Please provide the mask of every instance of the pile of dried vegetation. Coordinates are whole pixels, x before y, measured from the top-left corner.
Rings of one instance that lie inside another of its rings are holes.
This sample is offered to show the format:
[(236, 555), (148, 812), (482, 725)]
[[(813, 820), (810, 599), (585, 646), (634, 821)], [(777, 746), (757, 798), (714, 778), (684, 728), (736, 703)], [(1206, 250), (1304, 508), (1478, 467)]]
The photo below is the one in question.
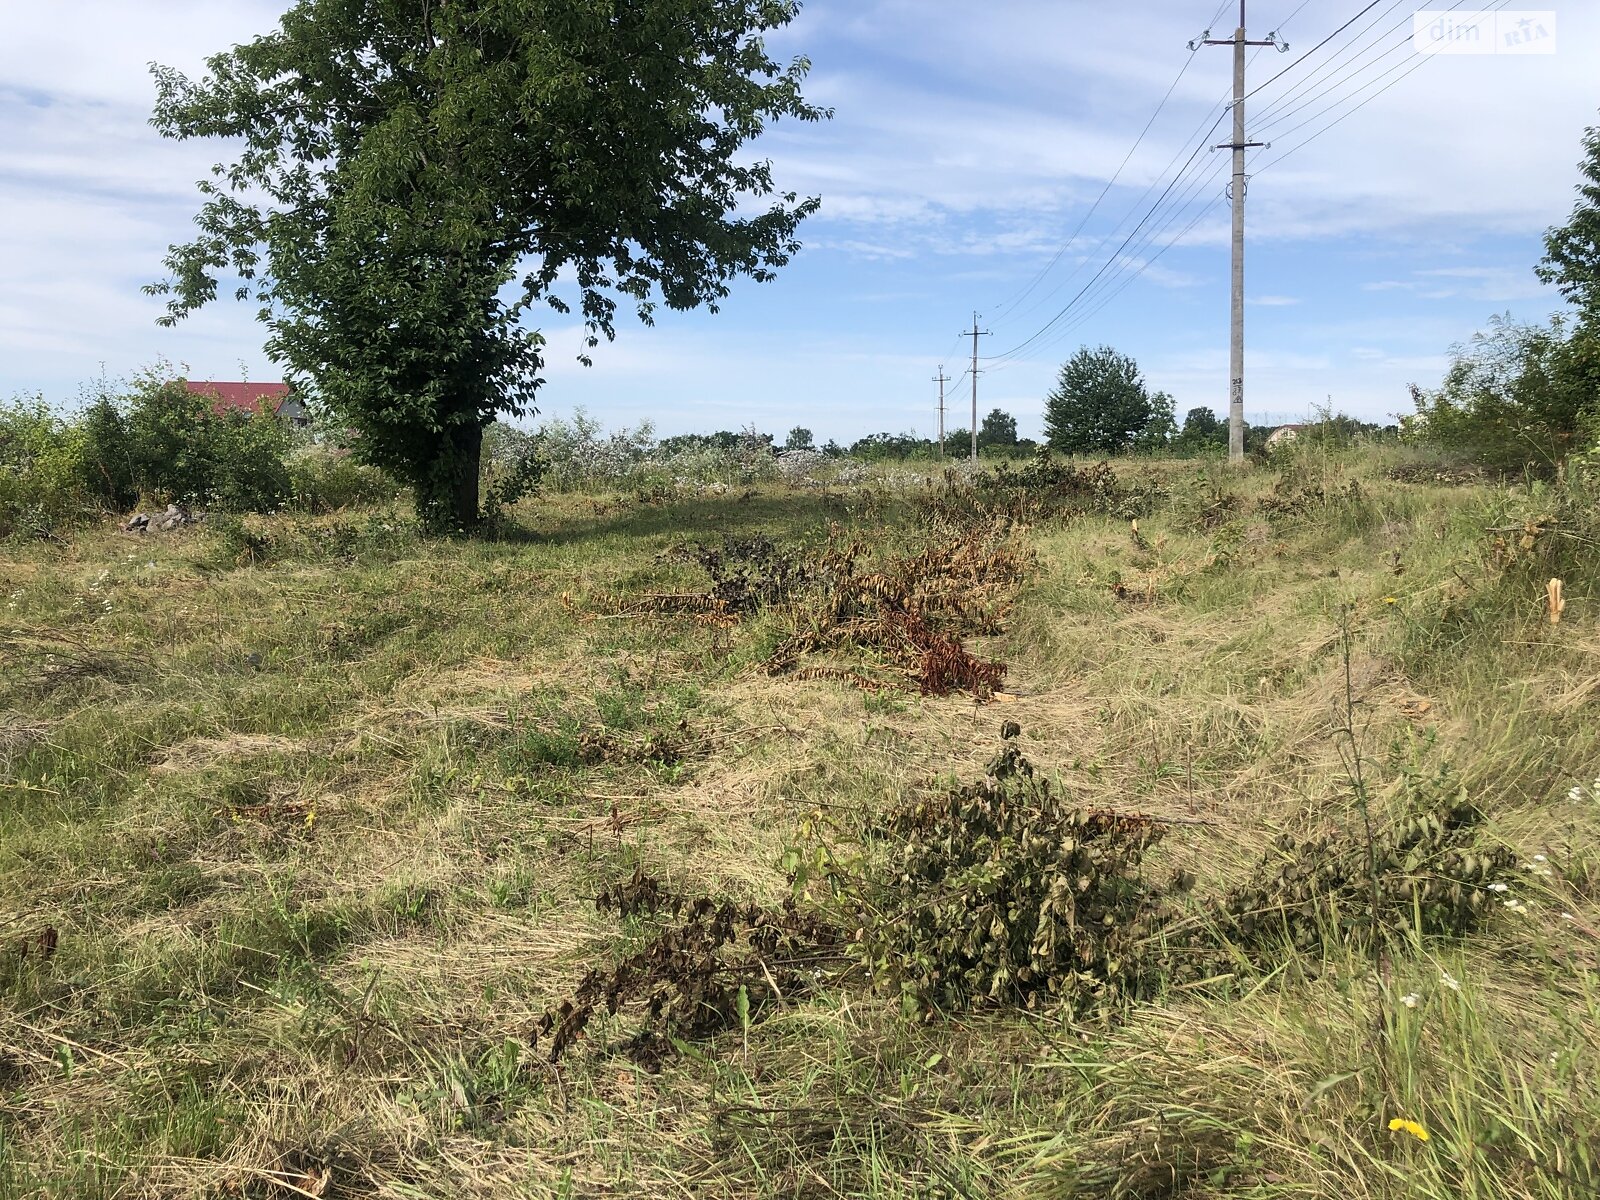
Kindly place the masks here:
[(1050, 1010), (1111, 1020), (1170, 986), (1191, 986), (1271, 973), (1292, 954), (1337, 945), (1369, 947), (1468, 934), (1487, 916), (1516, 857), (1503, 845), (1480, 846), (1480, 813), (1460, 801), (1429, 798), (1367, 835), (1361, 826), (1304, 839), (1282, 835), (1244, 883), (1216, 894), (1193, 896), (1194, 876), (1181, 868), (1146, 877), (1146, 857), (1166, 836), (1172, 820), (1083, 806), (1038, 773), (1018, 749), (1019, 726), (1006, 722), (1002, 748), (977, 782), (913, 799), (876, 818), (863, 815), (853, 833), (834, 821), (829, 835), (785, 856), (794, 893), (775, 909), (712, 895), (687, 898), (637, 868), (629, 880), (601, 891), (596, 907), (629, 920), (666, 918), (636, 951), (585, 976), (572, 997), (546, 1013), (540, 1028), (557, 1060), (600, 1013), (634, 1012), (634, 1031), (617, 1044), (639, 1061), (655, 1066), (676, 1040), (714, 1036), (830, 987), (897, 996), (904, 1013), (926, 1019), (975, 1007)]
[(874, 551), (859, 537), (847, 536), (836, 524), (818, 547), (781, 546), (765, 535), (725, 539), (719, 548), (700, 544), (682, 548), (668, 557), (695, 562), (711, 582), (705, 591), (650, 594), (621, 607), (627, 613), (686, 614), (728, 627), (762, 614), (773, 614), (784, 632), (765, 664), (769, 673), (804, 679), (834, 679), (869, 692), (906, 686), (926, 695), (947, 695), (961, 690), (986, 699), (1002, 685), (1006, 664), (971, 653), (965, 639), (1000, 633), (1002, 619), (1033, 560), (1012, 522), (1002, 517), (931, 529), (921, 551)]

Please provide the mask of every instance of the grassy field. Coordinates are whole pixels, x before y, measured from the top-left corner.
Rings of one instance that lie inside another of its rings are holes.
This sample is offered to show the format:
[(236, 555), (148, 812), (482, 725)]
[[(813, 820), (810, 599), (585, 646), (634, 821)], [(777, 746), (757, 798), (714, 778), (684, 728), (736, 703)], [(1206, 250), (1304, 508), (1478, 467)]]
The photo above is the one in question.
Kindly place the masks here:
[[(928, 1197), (932, 1196), (1577, 1197), (1600, 1188), (1600, 579), (1593, 497), (1570, 488), (1504, 488), (1404, 465), (1394, 454), (1307, 452), (1275, 466), (1119, 465), (1124, 500), (1052, 515), (1010, 494), (1021, 523), (970, 542), (1017, 575), (962, 566), (985, 612), (966, 648), (1008, 665), (1000, 695), (925, 695), (889, 650), (826, 640), (804, 586), (720, 607), (692, 547), (763, 535), (815, 565), (854, 541), (863, 564), (915, 563), (954, 532), (971, 495), (950, 483), (676, 497), (556, 496), (526, 501), (501, 541), (426, 541), (396, 512), (246, 519), (139, 538), (104, 528), (60, 545), (0, 546), (0, 1197)], [(860, 837), (885, 811), (983, 778), (1009, 721), (1016, 746), (1077, 805), (1170, 821), (1145, 873), (1189, 872), (1194, 912), (1253, 877), (1284, 833), (1351, 848), (1431, 795), (1481, 809), (1475, 844), (1515, 853), (1464, 934), (1398, 928), (1376, 944), (1334, 921), (1324, 937), (1096, 1010), (981, 1003), (933, 1014), (844, 964), (660, 1055), (628, 1053), (637, 1011), (599, 1016), (555, 1064), (540, 1019), (596, 969), (648, 945), (663, 919), (597, 912), (595, 896), (640, 872), (682, 892), (774, 906), (792, 893), (785, 852)], [(1548, 578), (1565, 581), (1564, 620), (1548, 622)]]

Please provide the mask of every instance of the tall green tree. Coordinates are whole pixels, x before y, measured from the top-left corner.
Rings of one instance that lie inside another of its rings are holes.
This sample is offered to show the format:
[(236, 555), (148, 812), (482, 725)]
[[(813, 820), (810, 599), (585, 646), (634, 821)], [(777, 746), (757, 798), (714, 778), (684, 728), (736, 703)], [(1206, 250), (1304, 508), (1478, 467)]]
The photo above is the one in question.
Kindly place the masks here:
[(1219, 446), (1226, 449), (1228, 437), (1228, 426), (1210, 407), (1196, 407), (1186, 413), (1178, 441), (1184, 450), (1192, 452), (1208, 446)]
[(979, 428), (978, 443), (980, 449), (995, 447), (1015, 447), (1018, 442), (1017, 423), (1015, 417), (1001, 409), (995, 408), (986, 415)]
[(298, 0), (270, 34), (211, 58), (200, 81), (157, 66), (154, 125), (169, 138), (237, 138), (240, 154), (203, 183), (198, 236), (167, 254), (168, 279), (148, 289), (171, 297), (164, 321), (170, 324), (214, 298), (225, 278), (239, 299), (254, 299), (269, 331), (267, 351), (333, 415), (356, 430), (355, 450), (412, 486), (422, 517), (438, 528), (476, 522), (483, 429), (497, 414), (530, 412), (543, 365), (543, 338), (523, 323), (534, 304), (582, 312), (590, 348), (613, 336), (618, 302), (632, 303), (647, 324), (657, 306), (716, 309), (737, 275), (767, 281), (798, 250), (797, 225), (819, 202), (776, 191), (769, 163), (734, 161), (772, 119), (826, 117), (800, 95), (806, 60), (780, 65), (768, 56), (762, 35), (793, 20), (794, 0)]
[(1153, 452), (1164, 451), (1172, 446), (1178, 433), (1178, 428), (1175, 416), (1175, 402), (1172, 396), (1164, 391), (1157, 391), (1149, 396), (1150, 415), (1145, 424), (1134, 436), (1133, 443), (1136, 450), (1143, 452)]
[(1544, 281), (1557, 284), (1565, 297), (1577, 306), (1585, 324), (1600, 331), (1600, 125), (1586, 129), (1583, 142), (1585, 156), (1580, 166), (1579, 198), (1567, 223), (1549, 230), (1545, 238), (1546, 255), (1536, 270)]
[(1102, 454), (1122, 452), (1149, 423), (1153, 414), (1151, 399), (1134, 359), (1103, 345), (1094, 349), (1083, 347), (1061, 367), (1055, 386), (1046, 397), (1044, 430), (1049, 447), (1065, 453)]

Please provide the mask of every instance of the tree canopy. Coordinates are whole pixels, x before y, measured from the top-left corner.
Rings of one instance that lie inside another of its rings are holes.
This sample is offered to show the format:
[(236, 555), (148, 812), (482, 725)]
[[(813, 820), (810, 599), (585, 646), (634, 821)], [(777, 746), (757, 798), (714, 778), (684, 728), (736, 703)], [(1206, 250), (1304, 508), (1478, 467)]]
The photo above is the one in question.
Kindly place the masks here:
[(995, 447), (1015, 447), (1018, 443), (1017, 421), (1015, 417), (999, 408), (994, 408), (984, 418), (979, 428), (978, 443), (980, 449)]
[(1557, 284), (1563, 294), (1578, 307), (1585, 323), (1600, 329), (1600, 125), (1586, 129), (1583, 144), (1585, 156), (1580, 166), (1579, 199), (1568, 222), (1547, 232), (1545, 240), (1546, 256), (1536, 270), (1543, 280)]
[(737, 275), (767, 281), (799, 248), (795, 229), (819, 202), (776, 191), (768, 162), (736, 163), (739, 149), (782, 116), (814, 121), (828, 114), (802, 99), (803, 58), (783, 67), (769, 58), (761, 35), (793, 20), (795, 0), (660, 0), (629, 4), (568, 0), (298, 0), (274, 32), (213, 57), (198, 82), (158, 65), (154, 125), (169, 138), (238, 138), (239, 156), (202, 183), (197, 238), (169, 250), (168, 279), (148, 289), (169, 296), (168, 324), (215, 298), (225, 277), (240, 299), (254, 299), (269, 331), (267, 351), (314, 399), (357, 431), (356, 453), (393, 472), (415, 490), (420, 514), (434, 525), (470, 525), (476, 518), (482, 430), (496, 415), (528, 413), (540, 382), (544, 339), (523, 322), (535, 303), (568, 313), (573, 292), (592, 347), (613, 336), (617, 303), (631, 303), (648, 323), (656, 306), (715, 309)]
[(1102, 454), (1123, 451), (1153, 419), (1152, 401), (1134, 359), (1105, 345), (1094, 349), (1082, 347), (1060, 369), (1056, 385), (1046, 397), (1044, 429), (1049, 447), (1065, 453)]

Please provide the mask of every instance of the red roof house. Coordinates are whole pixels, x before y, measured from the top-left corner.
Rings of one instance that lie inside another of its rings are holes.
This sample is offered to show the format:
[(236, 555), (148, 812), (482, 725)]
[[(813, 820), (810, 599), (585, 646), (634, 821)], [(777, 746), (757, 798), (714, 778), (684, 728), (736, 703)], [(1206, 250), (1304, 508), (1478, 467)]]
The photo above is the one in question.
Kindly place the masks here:
[(297, 427), (309, 425), (309, 416), (304, 405), (292, 392), (288, 385), (281, 383), (255, 383), (187, 380), (186, 385), (188, 392), (211, 398), (213, 412), (220, 416), (233, 411), (253, 415), (263, 412), (288, 420)]

